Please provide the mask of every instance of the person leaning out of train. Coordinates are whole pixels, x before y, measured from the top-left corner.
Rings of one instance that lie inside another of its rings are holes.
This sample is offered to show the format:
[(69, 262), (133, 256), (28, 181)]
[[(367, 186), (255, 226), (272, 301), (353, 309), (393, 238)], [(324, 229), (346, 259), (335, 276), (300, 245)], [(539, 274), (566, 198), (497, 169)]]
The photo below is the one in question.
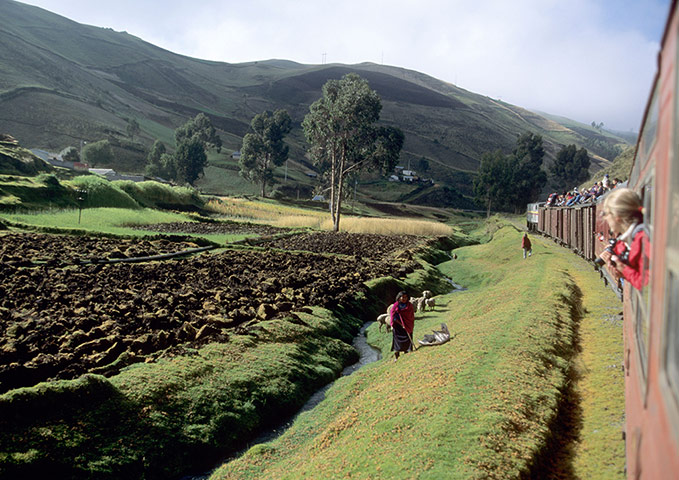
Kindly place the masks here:
[(631, 189), (619, 187), (613, 190), (606, 198), (603, 204), (603, 215), (611, 231), (617, 237), (613, 252), (605, 251), (600, 256), (606, 263), (610, 272), (617, 278), (621, 277), (630, 282), (632, 286), (639, 290), (648, 283), (648, 270), (644, 268), (644, 263), (648, 261), (650, 250), (649, 238), (643, 220), (643, 209), (640, 197)]

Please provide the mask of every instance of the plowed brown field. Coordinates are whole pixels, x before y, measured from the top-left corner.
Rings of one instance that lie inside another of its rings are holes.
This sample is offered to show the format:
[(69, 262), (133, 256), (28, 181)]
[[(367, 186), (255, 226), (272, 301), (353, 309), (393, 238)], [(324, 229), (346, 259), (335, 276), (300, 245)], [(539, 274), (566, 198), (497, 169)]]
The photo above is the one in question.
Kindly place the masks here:
[[(50, 379), (74, 378), (86, 371), (111, 376), (130, 363), (152, 360), (158, 354), (213, 341), (227, 341), (231, 330), (257, 332), (251, 327), (258, 322), (314, 305), (329, 306), (342, 303), (365, 289), (363, 281), (387, 275), (402, 276), (417, 268), (417, 263), (396, 258), (396, 252), (417, 245), (418, 237), (388, 237), (376, 235), (330, 234), (323, 233), (298, 236), (266, 244), (272, 247), (307, 251), (303, 252), (233, 250), (217, 254), (205, 254), (188, 259), (134, 264), (66, 265), (61, 259), (146, 256), (183, 250), (197, 245), (185, 242), (179, 244), (163, 240), (118, 240), (31, 234), (8, 234), (0, 238), (0, 392)], [(27, 260), (48, 262), (35, 268), (26, 268)], [(342, 253), (350, 256), (325, 255), (319, 252)]]

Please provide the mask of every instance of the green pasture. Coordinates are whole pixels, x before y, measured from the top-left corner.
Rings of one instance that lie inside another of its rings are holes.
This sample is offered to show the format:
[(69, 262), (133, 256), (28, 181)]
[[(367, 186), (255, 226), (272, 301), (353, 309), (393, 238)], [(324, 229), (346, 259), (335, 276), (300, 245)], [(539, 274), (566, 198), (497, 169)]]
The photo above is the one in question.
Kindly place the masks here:
[[(134, 226), (175, 222), (190, 222), (196, 220), (190, 215), (151, 209), (106, 208), (102, 207), (79, 210), (75, 209), (18, 213), (0, 213), (0, 219), (5, 219), (12, 225), (24, 229), (31, 229), (50, 232), (85, 234), (103, 234), (127, 236), (145, 236), (156, 235), (161, 232), (134, 229)], [(255, 236), (240, 234), (207, 234), (201, 235), (193, 234), (192, 236), (204, 238), (216, 244), (226, 244)]]
[(523, 261), (520, 246), (521, 233), (511, 226), (499, 228), (491, 223), (489, 244), (456, 249), (459, 259), (441, 264), (438, 270), (469, 289), (438, 296), (436, 310), (418, 314), (414, 336), (416, 340), (445, 322), (452, 332), (451, 342), (437, 347), (422, 347), (394, 362), (389, 350), (391, 337), (373, 325), (368, 330), (368, 340), (382, 349), (385, 358), (337, 381), (326, 394), (326, 400), (313, 410), (300, 415), (291, 429), (275, 441), (253, 447), (242, 457), (224, 465), (210, 479), (385, 478), (455, 479), (508, 478), (580, 478), (605, 479), (624, 478), (624, 445), (620, 433), (623, 416), (623, 377), (619, 368), (610, 368), (611, 363), (622, 361), (621, 325), (609, 320), (621, 307), (613, 293), (605, 288), (589, 265), (571, 252), (535, 237), (533, 256)]

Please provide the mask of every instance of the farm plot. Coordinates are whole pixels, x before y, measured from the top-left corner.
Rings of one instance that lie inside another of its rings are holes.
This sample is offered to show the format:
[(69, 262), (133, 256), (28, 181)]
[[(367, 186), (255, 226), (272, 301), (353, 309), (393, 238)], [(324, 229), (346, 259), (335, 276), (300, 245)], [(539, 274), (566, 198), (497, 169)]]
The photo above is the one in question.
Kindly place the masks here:
[(383, 258), (386, 253), (413, 247), (422, 242), (424, 238), (411, 235), (388, 236), (376, 234), (315, 232), (315, 233), (302, 234), (283, 239), (277, 239), (257, 244), (263, 247), (305, 251), (320, 253), (329, 253), (351, 255), (361, 258)]
[(262, 225), (246, 223), (228, 222), (213, 223), (195, 222), (173, 222), (147, 225), (138, 225), (134, 226), (135, 229), (140, 230), (171, 233), (177, 233), (198, 234), (202, 235), (209, 234), (245, 234), (268, 235), (273, 235), (290, 231), (288, 229), (275, 227), (267, 225)]
[(165, 238), (155, 239), (112, 239), (91, 237), (56, 235), (33, 233), (14, 233), (1, 236), (0, 249), (0, 264), (22, 266), (34, 262), (39, 263), (44, 262), (52, 266), (106, 258), (117, 259), (157, 255), (177, 252), (197, 247), (196, 243), (181, 241), (173, 241)]
[[(346, 302), (365, 289), (363, 281), (387, 275), (403, 276), (419, 266), (415, 263), (391, 260), (400, 245), (390, 237), (381, 242), (352, 242), (352, 235), (323, 238), (326, 251), (341, 251), (345, 243), (365, 244), (367, 250), (352, 257), (341, 257), (303, 252), (275, 252), (233, 251), (162, 263), (61, 266), (44, 265), (37, 268), (26, 268), (7, 262), (0, 263), (0, 393), (52, 379), (71, 379), (88, 372), (112, 375), (131, 363), (150, 360), (159, 355), (214, 341), (225, 342), (234, 328), (238, 333), (251, 331), (258, 321), (267, 320), (315, 305), (329, 307)], [(11, 235), (3, 237), (4, 255), (34, 257), (35, 252), (20, 244), (26, 239)], [(77, 256), (83, 246), (67, 237), (53, 236), (46, 244), (63, 242), (56, 248), (62, 256)], [(108, 240), (87, 239), (89, 249), (99, 252), (119, 248)]]

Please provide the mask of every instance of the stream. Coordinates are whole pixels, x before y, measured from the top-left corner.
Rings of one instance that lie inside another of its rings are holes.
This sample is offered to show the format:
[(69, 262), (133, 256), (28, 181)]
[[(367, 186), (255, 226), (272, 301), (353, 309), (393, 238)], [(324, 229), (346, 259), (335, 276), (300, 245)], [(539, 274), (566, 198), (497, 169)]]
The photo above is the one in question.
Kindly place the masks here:
[[(324, 400), (326, 392), (334, 383), (333, 381), (314, 393), (302, 407), (302, 408), (285, 422), (273, 428), (264, 431), (251, 441), (241, 450), (231, 455), (220, 462), (215, 468), (228, 461), (238, 458), (251, 448), (256, 445), (273, 441), (290, 428), (301, 413), (311, 410)], [(352, 344), (359, 354), (359, 360), (355, 363), (343, 369), (341, 376), (346, 376), (350, 375), (365, 365), (375, 362), (381, 358), (381, 352), (367, 343), (365, 332), (366, 328), (375, 321), (370, 321), (363, 324), (359, 332), (354, 339)], [(211, 471), (195, 475), (187, 475), (180, 478), (180, 480), (207, 480), (212, 473)]]

